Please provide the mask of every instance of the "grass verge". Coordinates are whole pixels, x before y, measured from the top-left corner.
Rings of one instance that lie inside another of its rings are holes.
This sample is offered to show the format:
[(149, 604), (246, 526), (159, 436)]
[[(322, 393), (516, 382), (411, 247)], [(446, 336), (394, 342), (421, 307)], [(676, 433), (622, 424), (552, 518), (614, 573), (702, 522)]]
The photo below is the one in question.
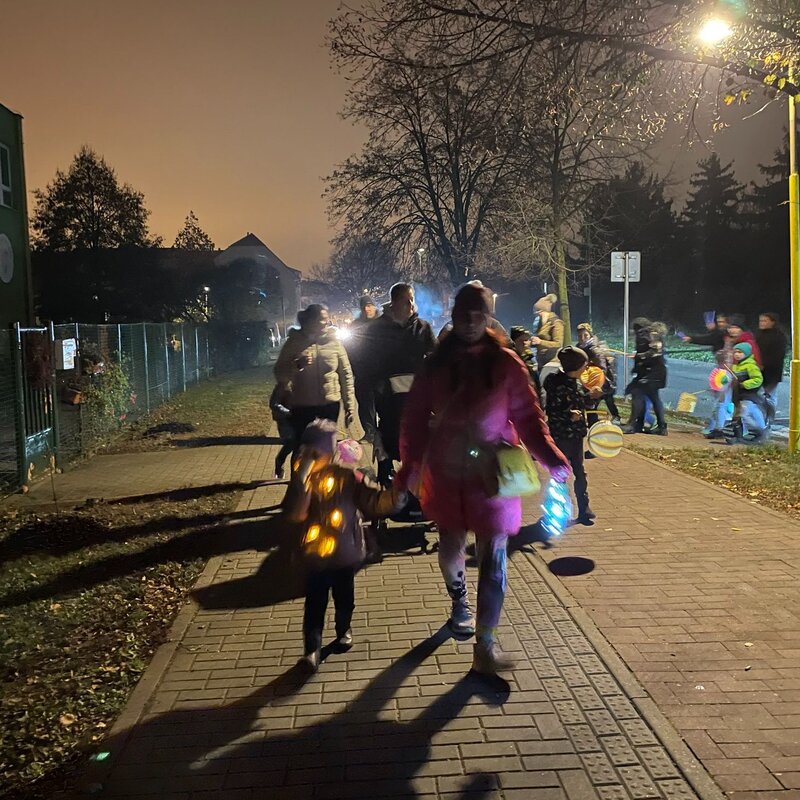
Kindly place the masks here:
[(774, 446), (754, 447), (683, 448), (671, 449), (638, 448), (634, 445), (628, 445), (640, 454), (732, 491), (754, 502), (774, 510), (785, 512), (800, 519), (800, 457), (789, 454), (786, 449)]
[[(6, 511), (0, 523), (0, 799), (41, 800), (68, 786), (83, 753), (110, 727), (158, 647), (207, 559), (232, 547), (230, 529), (226, 525), (239, 494), (228, 485), (215, 485), (137, 498), (134, 485), (127, 500), (89, 505), (57, 515)], [(269, 390), (265, 370), (254, 370), (201, 383), (142, 421), (114, 446), (117, 452), (155, 450), (185, 442), (232, 444), (244, 437), (264, 439), (269, 420), (265, 399)], [(184, 433), (172, 433), (188, 422), (194, 429)]]

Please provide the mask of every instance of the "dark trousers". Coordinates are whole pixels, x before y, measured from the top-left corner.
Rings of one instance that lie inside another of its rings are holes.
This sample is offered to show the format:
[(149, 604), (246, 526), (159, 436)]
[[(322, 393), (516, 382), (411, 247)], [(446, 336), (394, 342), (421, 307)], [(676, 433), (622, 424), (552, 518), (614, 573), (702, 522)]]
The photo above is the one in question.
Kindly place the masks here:
[(635, 429), (640, 431), (643, 430), (646, 410), (646, 399), (650, 398), (657, 421), (658, 428), (665, 428), (664, 409), (659, 393), (659, 389), (649, 383), (640, 383), (636, 382), (631, 386), (632, 404), (632, 423)]
[(350, 628), (355, 604), (354, 593), (354, 583), (355, 569), (353, 567), (309, 573), (307, 579), (303, 626), (305, 653), (312, 653), (321, 647), (322, 635), (329, 596), (332, 592), (335, 609), (335, 630), (337, 639), (344, 635)]
[(355, 384), (355, 394), (358, 406), (359, 419), (366, 438), (371, 442), (374, 438), (375, 433), (377, 429), (377, 418), (374, 387), (367, 381), (356, 379)]
[(302, 435), (305, 429), (314, 419), (318, 418), (325, 419), (337, 422), (340, 414), (340, 402), (334, 402), (318, 406), (297, 406), (291, 409), (290, 422), (294, 430), (294, 450), (296, 451), (299, 446)]
[(619, 413), (613, 393), (602, 395), (600, 399), (594, 401), (591, 408), (587, 410), (587, 421), (589, 428), (601, 419), (597, 411), (599, 407), (600, 400), (604, 401), (612, 418), (619, 418)]
[(556, 438), (555, 442), (558, 448), (568, 460), (572, 469), (574, 477), (574, 490), (578, 506), (578, 516), (581, 516), (589, 511), (588, 482), (584, 466), (584, 440), (578, 438), (566, 439)]

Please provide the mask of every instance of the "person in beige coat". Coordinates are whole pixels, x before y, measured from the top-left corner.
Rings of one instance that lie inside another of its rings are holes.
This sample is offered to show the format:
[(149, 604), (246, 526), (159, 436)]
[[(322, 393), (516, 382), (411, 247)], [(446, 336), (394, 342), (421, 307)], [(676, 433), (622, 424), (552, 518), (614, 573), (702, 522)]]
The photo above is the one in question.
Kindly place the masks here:
[(537, 348), (537, 361), (540, 372), (549, 363), (556, 362), (558, 351), (564, 346), (564, 323), (552, 310), (553, 305), (557, 300), (557, 296), (553, 294), (548, 294), (538, 300), (534, 305), (534, 312), (538, 316), (539, 322), (534, 335), (531, 339), (531, 344)]
[(311, 421), (318, 418), (337, 422), (343, 404), (346, 425), (352, 425), (356, 408), (352, 369), (346, 352), (341, 342), (329, 328), (329, 317), (327, 307), (314, 303), (298, 313), (299, 328), (291, 329), (273, 370), (278, 384), (289, 389), (290, 422), (294, 430), (296, 443), (300, 442), (304, 430)]

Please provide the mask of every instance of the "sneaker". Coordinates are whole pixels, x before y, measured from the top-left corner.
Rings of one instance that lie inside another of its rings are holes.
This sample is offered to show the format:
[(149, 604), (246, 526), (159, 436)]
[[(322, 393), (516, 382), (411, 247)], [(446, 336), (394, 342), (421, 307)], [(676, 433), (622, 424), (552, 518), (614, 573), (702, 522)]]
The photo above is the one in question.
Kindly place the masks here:
[(596, 517), (594, 514), (586, 514), (586, 513), (578, 516), (575, 520), (575, 524), (577, 524), (589, 527), (594, 525), (596, 523), (594, 521)]
[(496, 642), (490, 641), (479, 641), (474, 645), (473, 656), (472, 671), (482, 675), (493, 676), (502, 671), (508, 671), (513, 669), (515, 665), (513, 660), (501, 652)]
[(652, 435), (663, 436), (668, 436), (668, 431), (667, 426), (666, 424), (652, 428), (647, 432)]
[(352, 633), (352, 629), (348, 629), (345, 633), (338, 638), (336, 644), (338, 648), (343, 649), (348, 649), (352, 648), (354, 642)]
[(453, 601), (451, 616), (449, 620), (449, 625), (452, 632), (458, 635), (471, 636), (475, 633), (476, 620), (469, 604), (465, 599)]
[(634, 434), (644, 432), (638, 428), (633, 425), (625, 425), (621, 427), (624, 434)]
[(318, 649), (304, 655), (303, 662), (309, 671), (313, 673), (317, 672), (321, 659), (321, 650)]
[(714, 429), (703, 433), (704, 438), (709, 440), (713, 440), (724, 439), (725, 437), (724, 431), (720, 429)]
[(613, 417), (611, 421), (614, 425), (621, 427), (622, 423), (621, 424), (621, 419), (618, 417)]
[(584, 454), (584, 458), (588, 460), (596, 458), (597, 456), (589, 450), (586, 450)]

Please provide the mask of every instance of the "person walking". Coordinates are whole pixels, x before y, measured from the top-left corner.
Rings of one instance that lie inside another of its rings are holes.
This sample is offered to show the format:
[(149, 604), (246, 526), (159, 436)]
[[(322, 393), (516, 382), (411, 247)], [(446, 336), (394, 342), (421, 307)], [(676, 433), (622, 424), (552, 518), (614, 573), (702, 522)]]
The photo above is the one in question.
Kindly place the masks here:
[[(492, 296), (482, 287), (466, 285), (457, 292), (452, 314), (453, 331), (428, 358), (409, 395), (401, 426), (401, 468), (397, 478), (403, 488), (417, 489), (425, 516), (438, 524), (440, 531), (439, 563), (452, 604), (450, 623), (452, 631), (466, 635), (476, 633), (472, 668), (477, 672), (491, 675), (510, 667), (510, 662), (500, 654), (496, 639), (506, 586), (506, 549), (509, 536), (517, 534), (521, 524), (521, 499), (496, 496), (497, 448), (502, 442), (517, 443), (521, 440), (557, 481), (565, 482), (570, 475), (569, 464), (552, 440), (525, 365), (489, 329)], [(477, 539), (478, 581), (477, 622), (468, 600), (466, 580), (466, 537), (470, 529)]]
[(632, 326), (635, 337), (634, 378), (624, 392), (632, 396), (631, 422), (622, 428), (625, 434), (643, 433), (647, 399), (651, 402), (658, 426), (649, 431), (656, 435), (667, 436), (667, 426), (664, 416), (664, 409), (659, 392), (666, 386), (667, 374), (663, 342), (663, 325), (653, 322), (641, 317), (633, 320)]
[(741, 343), (748, 343), (751, 347), (752, 355), (756, 362), (760, 367), (762, 363), (762, 356), (754, 335), (751, 331), (746, 328), (745, 317), (741, 314), (731, 314), (728, 319), (728, 327), (727, 329), (730, 340), (731, 347)]
[(365, 357), (368, 363), (367, 368), (375, 381), (378, 418), (378, 434), (375, 451), (378, 462), (378, 480), (385, 488), (390, 485), (394, 471), (394, 462), (400, 460), (400, 424), (404, 406), (413, 382), (425, 359), (435, 347), (436, 341), (430, 324), (420, 318), (417, 312), (413, 286), (407, 283), (397, 283), (390, 290), (390, 303), (384, 306), (382, 315), (367, 327), (368, 342)]
[(584, 464), (584, 439), (588, 433), (587, 410), (593, 408), (602, 391), (601, 387), (591, 392), (582, 385), (580, 378), (589, 362), (586, 352), (579, 348), (570, 346), (561, 349), (557, 355), (562, 369), (547, 376), (545, 380), (546, 410), (548, 425), (556, 445), (569, 461), (574, 478), (574, 490), (578, 506), (577, 525), (592, 526), (596, 517), (589, 504), (588, 485)]
[(532, 382), (537, 391), (537, 395), (541, 393), (541, 385), (539, 380), (538, 365), (535, 355), (530, 346), (531, 333), (522, 326), (512, 326), (510, 330), (510, 336), (513, 346), (513, 350), (524, 363), (529, 373)]
[(534, 327), (534, 335), (531, 339), (531, 344), (537, 348), (537, 361), (542, 381), (545, 377), (542, 373), (546, 365), (550, 364), (552, 369), (558, 370), (557, 353), (563, 347), (564, 339), (564, 323), (552, 310), (553, 306), (557, 301), (557, 296), (551, 293), (544, 296), (534, 303), (534, 313), (537, 321)]
[(788, 346), (787, 338), (780, 326), (780, 318), (776, 312), (765, 312), (759, 315), (759, 329), (755, 336), (762, 360), (763, 389), (765, 393), (768, 409), (767, 423), (771, 425), (774, 420), (777, 408), (777, 388), (783, 377), (784, 363)]
[(589, 427), (599, 420), (596, 410), (601, 400), (605, 403), (614, 424), (620, 425), (620, 415), (615, 400), (614, 394), (615, 388), (614, 358), (610, 353), (604, 342), (600, 341), (593, 331), (591, 324), (587, 322), (579, 323), (577, 330), (578, 338), (578, 347), (586, 353), (588, 360), (588, 365), (600, 368), (606, 377), (599, 399), (592, 400), (589, 407), (588, 420)]
[(375, 397), (375, 377), (371, 368), (373, 362), (369, 357), (369, 329), (378, 317), (378, 310), (374, 300), (368, 294), (359, 297), (360, 313), (353, 321), (350, 327), (350, 336), (345, 345), (351, 364), (354, 378), (355, 394), (360, 422), (364, 432), (363, 442), (373, 443), (377, 428), (377, 419)]
[(731, 435), (725, 437), (730, 445), (736, 443), (761, 444), (767, 440), (769, 432), (766, 419), (766, 403), (763, 392), (763, 375), (754, 357), (751, 345), (745, 341), (734, 346), (731, 373), (735, 377), (733, 395), (736, 410), (734, 416)]
[[(732, 360), (732, 338), (728, 331), (729, 320), (726, 314), (718, 313), (713, 321), (707, 325), (707, 333), (681, 337), (684, 343), (709, 346), (714, 354), (717, 366), (723, 368), (730, 367)], [(715, 403), (703, 434), (706, 439), (724, 439), (724, 430), (731, 416), (732, 400), (732, 387), (726, 386), (723, 390), (713, 392)]]
[(313, 304), (298, 312), (299, 328), (290, 329), (287, 339), (282, 348), (274, 369), (274, 375), (280, 387), (290, 388), (291, 397), (290, 422), (294, 430), (295, 449), (299, 445), (303, 432), (309, 423), (317, 418), (327, 419), (337, 423), (344, 404), (346, 426), (352, 424), (356, 407), (351, 366), (346, 352), (341, 342), (329, 329), (329, 317), (327, 307), (319, 304)]

